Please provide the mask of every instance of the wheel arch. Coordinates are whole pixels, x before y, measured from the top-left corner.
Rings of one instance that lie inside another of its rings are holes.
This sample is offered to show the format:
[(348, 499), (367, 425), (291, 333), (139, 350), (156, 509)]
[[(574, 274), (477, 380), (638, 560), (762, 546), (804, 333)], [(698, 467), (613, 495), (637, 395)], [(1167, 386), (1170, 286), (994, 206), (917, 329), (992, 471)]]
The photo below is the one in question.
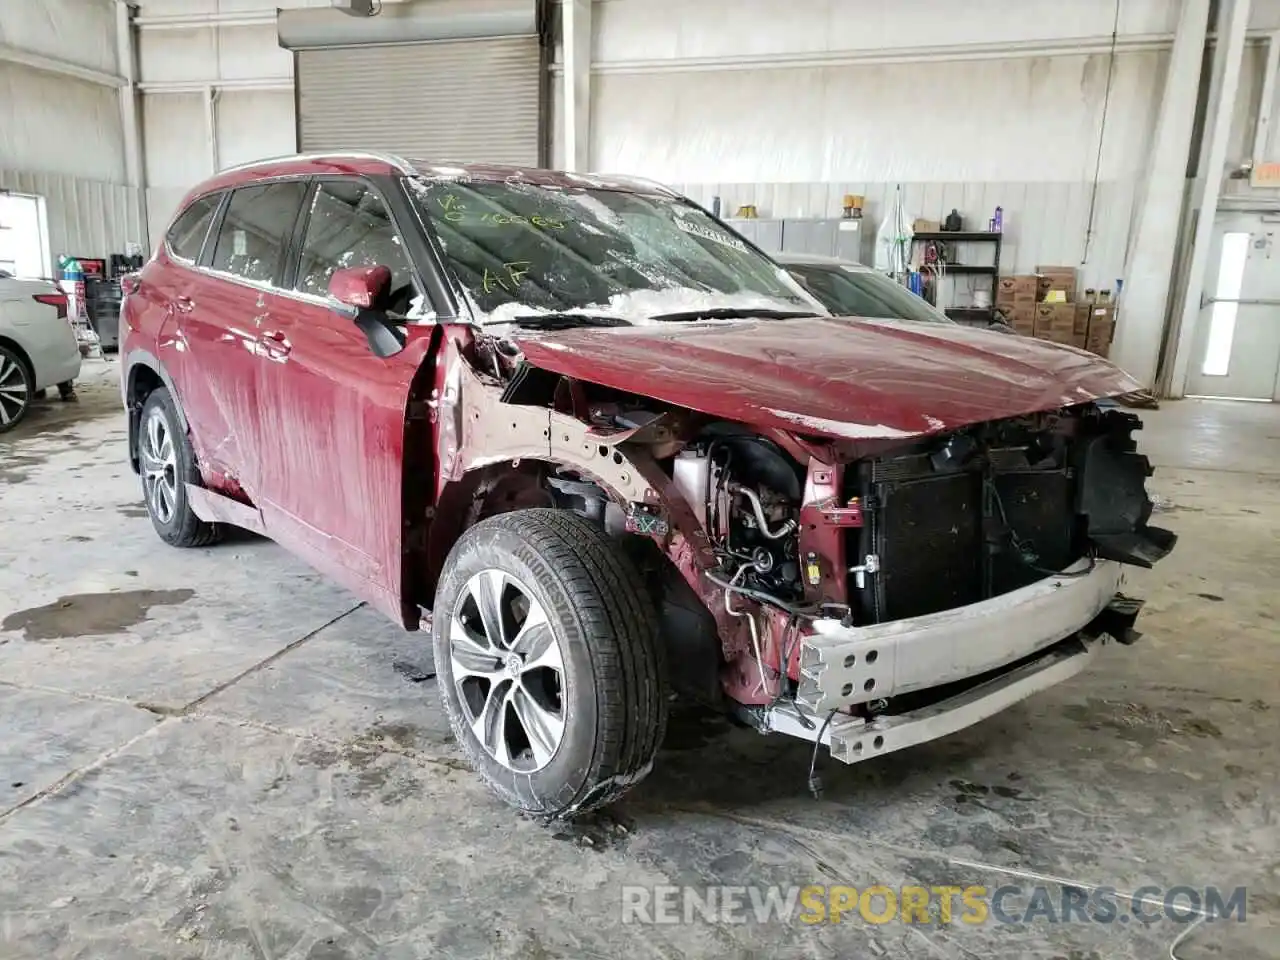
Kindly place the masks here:
[(144, 349), (135, 349), (128, 354), (124, 361), (124, 373), (122, 379), (123, 400), (128, 420), (128, 445), (130, 464), (135, 473), (139, 471), (137, 441), (142, 407), (150, 393), (161, 386), (168, 390), (184, 432), (189, 431), (189, 424), (173, 379), (164, 366), (154, 355)]
[(530, 446), (525, 456), (505, 458), (499, 462), (478, 462), (470, 465), (458, 476), (443, 482), (420, 539), (425, 549), (410, 556), (417, 566), (411, 573), (411, 582), (416, 585), (417, 599), (422, 606), (429, 607), (449, 552), (467, 529), (484, 519), (536, 506), (557, 506), (543, 484), (543, 477), (561, 470), (570, 470), (599, 486), (606, 497), (619, 505), (627, 502), (624, 492), (612, 487), (606, 479), (589, 473), (587, 465), (574, 458), (552, 459), (544, 446)]
[[(658, 525), (643, 524), (630, 539), (639, 542), (668, 586), (664, 593), (682, 608), (681, 628), (695, 638), (702, 652), (691, 666), (693, 684), (711, 699), (718, 695), (717, 670), (723, 650), (744, 649), (750, 644), (744, 621), (727, 613), (721, 589), (702, 575), (717, 563), (702, 525), (657, 459), (679, 442), (680, 429), (665, 421), (622, 432), (603, 431), (576, 416), (543, 404), (512, 402), (498, 385), (487, 383), (456, 350), (444, 350), (410, 402), (405, 454), (404, 549), (402, 556), (402, 609), (413, 614), (430, 609), (450, 551), (465, 531), (481, 519), (502, 512), (475, 502), (489, 481), (562, 469), (594, 484), (629, 516), (649, 513), (663, 521)], [(517, 500), (508, 509), (513, 511), (532, 504)]]
[[(553, 497), (545, 485), (546, 478), (564, 470), (598, 487), (605, 499), (623, 508), (638, 502), (662, 506), (674, 537), (633, 532), (617, 539), (644, 577), (662, 624), (673, 687), (686, 696), (713, 707), (721, 703), (720, 673), (726, 661), (722, 641), (742, 631), (742, 622), (722, 616), (725, 609), (718, 588), (701, 578), (702, 565), (690, 537), (695, 524), (679, 508), (679, 504), (665, 498), (666, 485), (653, 489), (644, 451), (629, 451), (636, 459), (610, 447), (606, 458), (593, 443), (591, 455), (548, 457), (544, 448), (525, 458), (476, 465), (445, 485), (437, 499), (427, 532), (426, 549), (415, 556), (420, 568), (413, 573), (421, 606), (431, 607), (451, 550), (468, 529), (486, 519), (535, 507), (554, 507), (578, 514)], [(614, 453), (621, 453), (621, 463), (616, 462)], [(615, 471), (621, 476), (604, 475)]]
[(32, 389), (35, 389), (35, 372), (34, 365), (28, 353), (16, 339), (0, 334), (0, 347), (4, 347), (13, 352), (24, 365), (32, 384)]

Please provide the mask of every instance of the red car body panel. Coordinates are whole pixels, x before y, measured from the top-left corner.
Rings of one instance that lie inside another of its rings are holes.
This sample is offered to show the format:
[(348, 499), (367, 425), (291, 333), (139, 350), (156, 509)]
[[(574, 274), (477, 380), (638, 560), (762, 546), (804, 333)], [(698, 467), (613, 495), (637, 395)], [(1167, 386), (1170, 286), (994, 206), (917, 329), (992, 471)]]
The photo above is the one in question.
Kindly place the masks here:
[(384, 159), (373, 157), (289, 157), (259, 162), (244, 167), (230, 168), (204, 181), (190, 192), (179, 208), (185, 207), (193, 197), (218, 190), (280, 177), (332, 174), (372, 175), (381, 176), (402, 174), (401, 170)]
[[(405, 413), (410, 387), (430, 343), (432, 327), (411, 327), (405, 351), (386, 359), (375, 357), (352, 320), (321, 304), (311, 304), (192, 268), (171, 258), (162, 243), (137, 277), (122, 310), (122, 357), (139, 350), (152, 355), (173, 380), (205, 485), (215, 492), (255, 505), (265, 532), (320, 571), (356, 592), (397, 621), (416, 622), (416, 609), (408, 616), (402, 604), (402, 507)], [(276, 177), (331, 173), (389, 175), (402, 172), (383, 159), (287, 159), (226, 171), (191, 190), (178, 209), (206, 193)], [(422, 480), (434, 492), (432, 478)]]
[(1048, 342), (950, 326), (849, 319), (805, 318), (800, 319), (657, 325), (615, 329), (581, 329), (516, 337), (528, 362), (543, 369), (762, 427), (855, 440), (886, 440), (945, 431), (983, 421), (1058, 408), (1141, 389), (1139, 384), (1114, 365), (1091, 354)]
[[(254, 445), (261, 462), (255, 488), (245, 490), (259, 508), (269, 533), (318, 569), (338, 580), (397, 620), (402, 620), (401, 598), (405, 411), (411, 386), (430, 342), (431, 327), (411, 327), (405, 350), (385, 359), (372, 356), (365, 338), (351, 319), (325, 306), (290, 300), (274, 307), (262, 327), (262, 355), (256, 369)], [(430, 488), (432, 478), (420, 478)]]
[(439, 164), (429, 161), (412, 159), (404, 160), (407, 168), (376, 156), (353, 157), (289, 157), (259, 162), (241, 168), (230, 168), (202, 182), (185, 197), (178, 209), (182, 209), (195, 197), (214, 191), (279, 177), (339, 174), (385, 176), (401, 176), (410, 170), (428, 179), (451, 179), (464, 178), (498, 181), (513, 179), (539, 186), (567, 188), (591, 186), (674, 196), (670, 189), (660, 184), (637, 178), (577, 174), (499, 164)]
[(242, 285), (221, 281), (171, 264), (167, 270), (185, 275), (184, 308), (175, 309), (168, 327), (174, 336), (171, 349), (162, 343), (160, 358), (174, 374), (183, 391), (182, 402), (195, 437), (200, 438), (196, 456), (209, 473), (206, 482), (218, 475), (234, 477), (247, 488), (255, 485), (258, 460), (253, 443), (257, 413), (253, 377), (257, 340), (255, 317), (262, 312), (258, 292)]

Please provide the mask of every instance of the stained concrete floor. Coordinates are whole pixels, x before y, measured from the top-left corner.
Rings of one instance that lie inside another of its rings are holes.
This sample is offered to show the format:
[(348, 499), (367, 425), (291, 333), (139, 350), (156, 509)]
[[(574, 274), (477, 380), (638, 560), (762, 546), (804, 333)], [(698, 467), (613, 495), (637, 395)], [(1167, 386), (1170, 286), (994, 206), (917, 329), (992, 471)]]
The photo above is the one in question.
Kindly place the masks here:
[(850, 768), (826, 762), (823, 799), (805, 793), (809, 748), (684, 714), (676, 720), (653, 775), (614, 810), (574, 829), (542, 827), (497, 805), (461, 763), (437, 704), (425, 638), (401, 632), (268, 542), (243, 536), (211, 549), (175, 552), (155, 539), (125, 462), (113, 363), (89, 368), (77, 407), (47, 406), (0, 446), (0, 958), (286, 958), (567, 957), (1162, 957), (1183, 928), (1175, 923), (871, 924), (850, 916), (838, 926), (783, 923), (623, 925), (623, 885), (1000, 884), (1107, 886), (1130, 892), (1143, 885), (1249, 887), (1248, 921), (1204, 924), (1176, 948), (1178, 957), (1280, 957), (1280, 826), (1277, 822), (1280, 518), (1280, 408), (1186, 401), (1146, 415), (1163, 521), (1181, 534), (1180, 548), (1157, 569), (1131, 578), (1149, 601), (1139, 646), (1106, 649), (1092, 671), (953, 738)]

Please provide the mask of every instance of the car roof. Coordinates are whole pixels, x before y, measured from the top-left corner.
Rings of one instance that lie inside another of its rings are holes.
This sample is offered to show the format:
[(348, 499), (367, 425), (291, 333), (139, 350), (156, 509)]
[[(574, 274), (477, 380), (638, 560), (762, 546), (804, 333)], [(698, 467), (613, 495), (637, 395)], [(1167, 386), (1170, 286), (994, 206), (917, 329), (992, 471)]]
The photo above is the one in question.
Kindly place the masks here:
[(853, 261), (836, 257), (817, 254), (790, 252), (780, 252), (771, 254), (772, 259), (784, 266), (838, 267), (855, 272), (870, 272), (871, 268)]
[(353, 151), (336, 151), (268, 158), (224, 169), (192, 190), (183, 206), (196, 196), (265, 179), (322, 174), (359, 174), (381, 176), (416, 176), (443, 181), (511, 182), (568, 189), (585, 187), (655, 195), (678, 196), (672, 190), (656, 182), (624, 175), (586, 174), (506, 164), (484, 163), (463, 163), (440, 160), (409, 159), (393, 153)]

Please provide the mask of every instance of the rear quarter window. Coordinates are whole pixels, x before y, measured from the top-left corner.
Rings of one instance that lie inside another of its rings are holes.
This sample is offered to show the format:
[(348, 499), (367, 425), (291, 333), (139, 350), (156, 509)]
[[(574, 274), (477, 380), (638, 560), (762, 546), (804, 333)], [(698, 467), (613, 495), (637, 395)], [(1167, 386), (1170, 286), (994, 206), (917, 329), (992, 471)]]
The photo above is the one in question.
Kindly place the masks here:
[(166, 241), (170, 254), (177, 259), (193, 264), (198, 260), (215, 213), (221, 199), (221, 193), (215, 193), (195, 200), (183, 211), (173, 223), (166, 235)]

